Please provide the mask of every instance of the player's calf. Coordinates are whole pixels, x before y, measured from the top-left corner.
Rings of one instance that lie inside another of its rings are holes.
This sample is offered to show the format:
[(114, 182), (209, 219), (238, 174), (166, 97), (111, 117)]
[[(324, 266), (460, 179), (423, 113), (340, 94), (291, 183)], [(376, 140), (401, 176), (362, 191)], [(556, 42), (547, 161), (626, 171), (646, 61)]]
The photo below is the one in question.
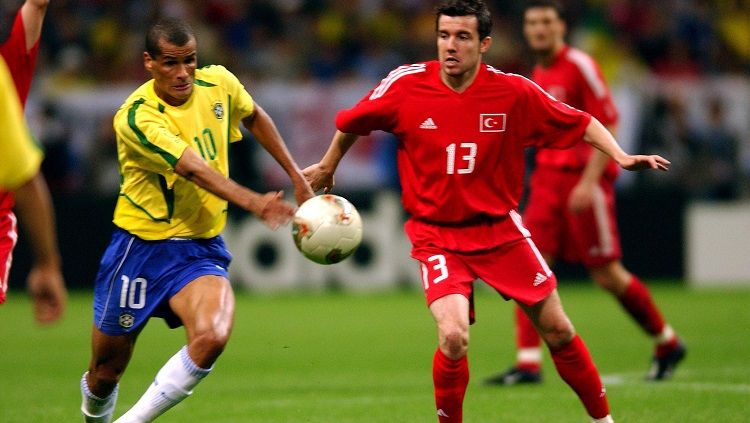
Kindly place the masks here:
[(575, 336), (572, 341), (559, 347), (550, 348), (552, 359), (561, 377), (577, 394), (589, 414), (594, 421), (600, 421), (604, 422), (611, 421), (609, 414), (609, 407), (604, 386), (601, 380), (600, 376), (587, 348), (579, 336)]
[(452, 359), (448, 357), (438, 348), (435, 353), (433, 361), (433, 377), (435, 401), (438, 419), (439, 423), (462, 423), (462, 406), (469, 379), (469, 371), (467, 357), (464, 355), (457, 359)]

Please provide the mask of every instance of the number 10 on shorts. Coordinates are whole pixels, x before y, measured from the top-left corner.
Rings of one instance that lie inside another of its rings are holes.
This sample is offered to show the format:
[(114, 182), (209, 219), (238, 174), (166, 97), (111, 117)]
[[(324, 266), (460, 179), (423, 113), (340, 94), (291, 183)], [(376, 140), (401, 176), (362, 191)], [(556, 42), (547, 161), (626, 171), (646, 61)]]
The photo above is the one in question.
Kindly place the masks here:
[(422, 278), (425, 290), (429, 289), (429, 271), (428, 266), (431, 266), (431, 269), (440, 272), (437, 276), (432, 279), (432, 283), (436, 284), (446, 279), (449, 275), (446, 263), (446, 259), (444, 255), (436, 255), (430, 256), (427, 260), (428, 264), (420, 263), (422, 272)]
[(137, 278), (131, 281), (129, 277), (125, 275), (122, 275), (122, 286), (120, 296), (120, 307), (123, 308), (127, 307), (133, 309), (140, 309), (144, 307), (146, 303), (146, 295), (147, 281), (143, 278)]

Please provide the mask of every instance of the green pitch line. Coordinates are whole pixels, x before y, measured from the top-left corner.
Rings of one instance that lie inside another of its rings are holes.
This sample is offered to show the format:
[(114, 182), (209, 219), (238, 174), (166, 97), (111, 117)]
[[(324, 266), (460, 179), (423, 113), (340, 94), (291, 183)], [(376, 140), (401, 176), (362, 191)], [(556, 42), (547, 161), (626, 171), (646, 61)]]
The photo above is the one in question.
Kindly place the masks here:
[[(157, 421), (183, 423), (188, 421), (281, 423), (286, 422), (435, 422), (431, 378), (431, 360), (437, 336), (421, 293), (401, 292), (370, 296), (338, 294), (304, 294), (273, 296), (238, 294), (236, 323), (233, 337), (213, 373), (198, 386), (194, 395)], [(649, 341), (620, 310), (614, 300), (589, 284), (561, 284), (561, 294), (566, 310), (588, 345), (606, 383), (615, 420), (622, 422), (745, 422), (750, 414), (750, 324), (750, 291), (692, 291), (676, 284), (657, 284), (651, 290), (670, 322), (686, 341), (690, 353), (671, 381), (656, 384), (643, 381), (652, 351)], [(0, 308), (0, 423), (79, 421), (80, 396), (77, 384), (88, 360), (92, 300), (88, 292), (72, 292), (65, 320), (49, 328), (34, 325), (28, 300), (21, 292), (11, 292), (9, 301)], [(543, 366), (546, 381), (541, 386), (485, 387), (481, 379), (510, 365), (514, 356), (510, 305), (483, 288), (476, 297), (478, 323), (472, 327), (469, 359), (472, 376), (465, 405), (466, 422), (586, 422), (582, 406), (555, 373), (547, 353)], [(121, 385), (117, 417), (133, 404), (151, 381), (157, 369), (185, 342), (182, 330), (170, 331), (159, 320), (153, 320), (141, 336), (132, 362)]]

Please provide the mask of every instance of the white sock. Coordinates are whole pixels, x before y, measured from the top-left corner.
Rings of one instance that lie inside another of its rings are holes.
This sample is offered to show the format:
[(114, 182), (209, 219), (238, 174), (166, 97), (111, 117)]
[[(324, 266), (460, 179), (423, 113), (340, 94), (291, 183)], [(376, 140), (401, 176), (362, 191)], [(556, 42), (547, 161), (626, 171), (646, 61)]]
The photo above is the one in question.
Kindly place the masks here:
[(592, 423), (614, 423), (614, 421), (611, 416), (612, 415), (608, 415), (602, 418), (596, 419), (594, 419), (592, 417)]
[(111, 421), (117, 399), (118, 389), (117, 385), (110, 395), (103, 399), (98, 397), (91, 392), (87, 383), (86, 378), (88, 372), (84, 372), (80, 385), (82, 396), (82, 400), (81, 411), (84, 416), (84, 422), (89, 423), (108, 423)]
[(528, 347), (526, 348), (519, 348), (517, 351), (517, 363), (521, 363), (541, 365), (542, 357), (542, 351), (541, 347)]
[(150, 422), (192, 394), (193, 389), (213, 368), (204, 369), (197, 366), (188, 355), (187, 345), (171, 357), (159, 371), (154, 380), (147, 390), (134, 406), (114, 423), (143, 423)]
[(655, 340), (657, 344), (664, 344), (673, 340), (675, 336), (675, 332), (669, 324), (665, 324), (661, 333), (656, 336)]

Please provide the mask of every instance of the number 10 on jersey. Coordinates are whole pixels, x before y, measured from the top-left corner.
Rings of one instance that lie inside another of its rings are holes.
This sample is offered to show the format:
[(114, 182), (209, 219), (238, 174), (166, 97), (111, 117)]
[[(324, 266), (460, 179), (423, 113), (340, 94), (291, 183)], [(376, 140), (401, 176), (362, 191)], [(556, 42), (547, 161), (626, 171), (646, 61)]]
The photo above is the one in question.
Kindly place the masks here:
[[(459, 144), (453, 143), (449, 144), (446, 148), (447, 157), (446, 168), (446, 173), (450, 175), (455, 173), (460, 174), (469, 174), (474, 171), (476, 154), (477, 154), (477, 144), (472, 142), (464, 142)], [(456, 158), (458, 149), (459, 157), (458, 164)]]

